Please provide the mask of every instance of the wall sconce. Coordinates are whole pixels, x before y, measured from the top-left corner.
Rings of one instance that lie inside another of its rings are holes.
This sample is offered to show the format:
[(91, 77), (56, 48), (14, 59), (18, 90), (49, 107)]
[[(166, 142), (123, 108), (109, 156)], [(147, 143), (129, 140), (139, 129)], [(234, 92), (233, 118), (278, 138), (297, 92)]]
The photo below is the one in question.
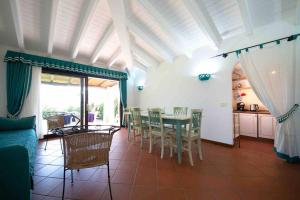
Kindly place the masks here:
[(211, 78), (211, 74), (199, 74), (198, 77), (200, 81), (206, 81), (210, 79)]
[(143, 90), (143, 86), (137, 86), (137, 88), (140, 92), (141, 91)]

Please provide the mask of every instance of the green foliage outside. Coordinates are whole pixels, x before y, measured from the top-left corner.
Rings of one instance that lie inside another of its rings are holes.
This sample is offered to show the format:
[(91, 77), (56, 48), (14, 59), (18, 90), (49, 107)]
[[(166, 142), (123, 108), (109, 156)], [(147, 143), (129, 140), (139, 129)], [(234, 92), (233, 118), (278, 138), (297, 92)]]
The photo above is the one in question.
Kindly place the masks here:
[(104, 105), (102, 102), (100, 105), (96, 107), (97, 114), (96, 118), (102, 120), (103, 120), (104, 116)]

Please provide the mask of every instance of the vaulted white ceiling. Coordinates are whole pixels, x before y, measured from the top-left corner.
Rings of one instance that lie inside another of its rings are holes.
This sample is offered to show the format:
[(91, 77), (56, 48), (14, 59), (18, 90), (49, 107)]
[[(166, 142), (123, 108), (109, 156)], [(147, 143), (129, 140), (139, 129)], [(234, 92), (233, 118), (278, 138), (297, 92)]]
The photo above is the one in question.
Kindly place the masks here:
[(62, 57), (81, 61), (99, 66), (123, 70), (127, 68), (137, 67), (145, 71), (151, 67), (158, 65), (162, 62), (172, 62), (175, 57), (179, 55), (191, 56), (193, 51), (204, 46), (219, 47), (223, 40), (245, 33), (251, 35), (254, 29), (280, 20), (293, 19), (296, 23), (300, 23), (300, 0), (174, 0), (1, 0), (0, 5), (0, 44), (16, 48), (25, 51), (35, 51), (55, 57)]

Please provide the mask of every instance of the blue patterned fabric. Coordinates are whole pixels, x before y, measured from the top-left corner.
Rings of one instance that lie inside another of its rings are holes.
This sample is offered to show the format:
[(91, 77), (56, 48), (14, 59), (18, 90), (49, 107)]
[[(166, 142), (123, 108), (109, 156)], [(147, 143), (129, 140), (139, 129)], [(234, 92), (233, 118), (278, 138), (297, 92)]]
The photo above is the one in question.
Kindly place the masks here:
[[(1, 131), (0, 138), (0, 149), (3, 148), (18, 145), (22, 146), (26, 148), (28, 152), (29, 162), (29, 172), (32, 177), (34, 173), (34, 166), (36, 153), (37, 141), (37, 137), (34, 129), (26, 129), (24, 130), (5, 131)], [(1, 164), (5, 165), (5, 161), (1, 160)]]

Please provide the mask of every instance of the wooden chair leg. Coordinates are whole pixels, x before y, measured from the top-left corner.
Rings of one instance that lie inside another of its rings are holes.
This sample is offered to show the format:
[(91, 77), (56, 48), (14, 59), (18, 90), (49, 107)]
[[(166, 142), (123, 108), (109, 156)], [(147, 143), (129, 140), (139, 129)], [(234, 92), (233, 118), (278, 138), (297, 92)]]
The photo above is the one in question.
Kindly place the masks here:
[(153, 146), (152, 142), (153, 144), (153, 139), (152, 135), (150, 135), (149, 148), (149, 153), (152, 153), (152, 144)]
[(141, 133), (141, 147), (140, 145), (141, 149), (143, 147), (144, 137), (144, 130), (142, 128)]
[(191, 141), (188, 141), (188, 153), (191, 166), (193, 166), (193, 161), (192, 154)]
[(164, 153), (164, 138), (162, 135), (161, 140), (161, 159), (163, 159)]
[(199, 139), (201, 138), (197, 139), (197, 143), (199, 158), (201, 160), (203, 160), (202, 147), (201, 143), (201, 139)]
[(170, 156), (172, 159), (173, 155), (173, 139), (171, 137), (170, 142)]

